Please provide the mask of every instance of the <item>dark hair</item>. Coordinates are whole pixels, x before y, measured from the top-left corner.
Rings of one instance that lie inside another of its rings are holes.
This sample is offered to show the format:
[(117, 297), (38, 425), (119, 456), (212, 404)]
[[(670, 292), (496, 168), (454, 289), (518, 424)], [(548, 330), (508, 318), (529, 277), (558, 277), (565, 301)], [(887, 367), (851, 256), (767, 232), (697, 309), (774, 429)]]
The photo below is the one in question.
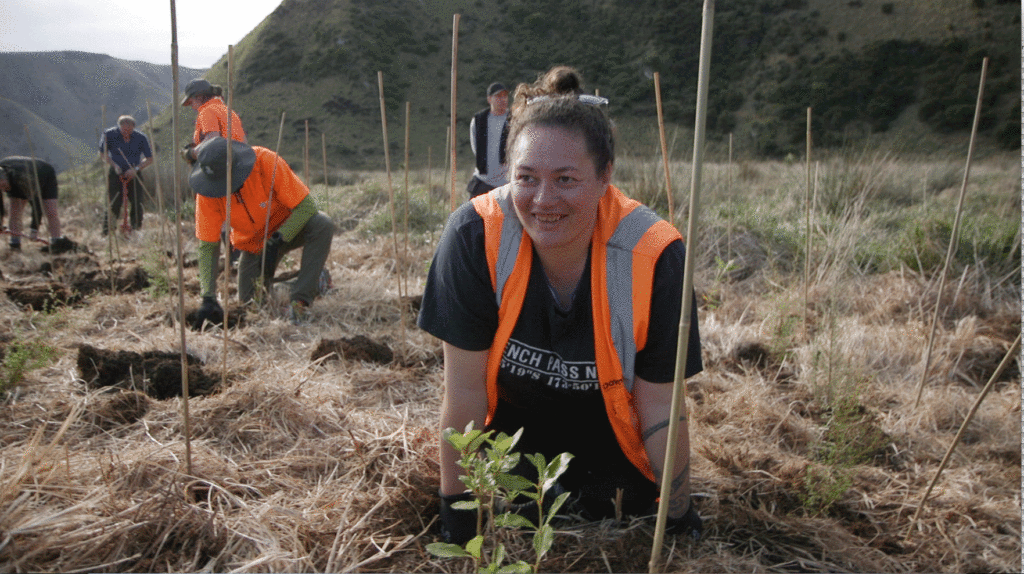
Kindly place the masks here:
[(198, 93), (192, 96), (192, 99), (196, 99), (197, 103), (202, 104), (213, 98), (222, 96), (223, 92), (222, 86), (218, 85), (212, 85), (209, 91)]
[(603, 176), (609, 164), (614, 162), (614, 141), (612, 123), (600, 106), (582, 102), (578, 98), (583, 92), (583, 81), (578, 71), (568, 66), (557, 66), (542, 75), (532, 84), (519, 84), (516, 89), (511, 112), (507, 149), (511, 151), (517, 138), (526, 127), (533, 125), (563, 128), (580, 132), (583, 136), (589, 153), (594, 158), (596, 173)]

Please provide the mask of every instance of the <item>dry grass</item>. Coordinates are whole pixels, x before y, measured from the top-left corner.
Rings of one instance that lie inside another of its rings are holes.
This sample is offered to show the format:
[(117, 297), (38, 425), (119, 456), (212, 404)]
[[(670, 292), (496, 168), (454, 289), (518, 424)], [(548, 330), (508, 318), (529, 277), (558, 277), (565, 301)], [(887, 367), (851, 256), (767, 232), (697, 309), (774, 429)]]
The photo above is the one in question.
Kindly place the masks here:
[[(469, 561), (440, 561), (423, 549), (437, 537), (437, 418), (440, 405), (440, 344), (415, 328), (411, 312), (400, 313), (390, 239), (365, 240), (353, 230), (336, 237), (329, 265), (336, 289), (312, 307), (313, 323), (299, 327), (288, 324), (280, 307), (249, 312), (244, 327), (229, 332), (227, 366), (230, 385), (219, 393), (190, 400), (192, 473), (187, 474), (180, 400), (155, 400), (131, 391), (88, 390), (75, 369), (76, 348), (83, 343), (110, 350), (178, 351), (179, 332), (170, 318), (177, 298), (155, 291), (91, 295), (85, 305), (48, 314), (26, 311), (0, 296), (0, 330), (19, 340), (46, 339), (63, 351), (58, 360), (30, 374), (0, 405), (0, 571), (337, 571), (466, 572)], [(931, 375), (920, 408), (912, 409), (928, 315), (937, 295), (934, 281), (906, 270), (877, 274), (821, 274), (810, 293), (811, 329), (802, 331), (802, 293), (797, 279), (765, 265), (740, 278), (722, 275), (706, 264), (699, 271), (698, 290), (715, 295), (699, 309), (706, 370), (688, 383), (696, 501), (707, 528), (700, 544), (668, 540), (668, 571), (1020, 572), (1020, 363), (988, 397), (905, 544), (915, 506), (971, 404), (1019, 330), (1019, 281), (993, 288), (985, 275), (966, 273), (948, 302), (936, 343)], [(628, 523), (564, 523), (542, 568), (549, 571), (614, 572), (647, 570), (654, 523), (638, 519)], [(835, 426), (834, 407), (844, 395), (861, 405), (859, 424), (885, 438), (868, 459), (839, 468), (851, 482), (824, 511), (808, 505), (808, 478)], [(389, 345), (397, 358), (389, 365), (310, 358), (319, 342), (358, 335)], [(91, 211), (78, 204), (62, 206), (69, 234), (106, 258)], [(188, 333), (188, 350), (218, 374), (224, 361), (222, 332)], [(17, 257), (0, 252), (0, 268), (6, 281), (33, 281), (44, 258), (32, 249)], [(419, 243), (404, 262), (411, 294), (420, 293), (430, 248)], [(143, 241), (121, 246), (122, 257), (144, 260), (158, 250), (156, 218)], [(532, 562), (528, 536), (506, 531), (501, 538), (513, 554)], [(186, 305), (196, 305), (195, 269), (186, 269)], [(787, 168), (760, 164), (758, 179)]]

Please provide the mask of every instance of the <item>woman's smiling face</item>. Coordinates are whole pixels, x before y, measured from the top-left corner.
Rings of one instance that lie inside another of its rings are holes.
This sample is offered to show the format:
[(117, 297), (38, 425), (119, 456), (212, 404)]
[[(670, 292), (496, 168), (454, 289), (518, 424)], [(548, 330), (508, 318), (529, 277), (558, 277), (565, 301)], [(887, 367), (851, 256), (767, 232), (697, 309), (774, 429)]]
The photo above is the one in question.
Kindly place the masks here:
[(513, 201), (518, 218), (539, 252), (567, 249), (574, 253), (578, 247), (588, 245), (595, 226), (598, 204), (610, 183), (611, 164), (598, 176), (594, 159), (588, 150), (582, 133), (576, 130), (534, 124), (524, 128), (514, 142), (510, 151)]

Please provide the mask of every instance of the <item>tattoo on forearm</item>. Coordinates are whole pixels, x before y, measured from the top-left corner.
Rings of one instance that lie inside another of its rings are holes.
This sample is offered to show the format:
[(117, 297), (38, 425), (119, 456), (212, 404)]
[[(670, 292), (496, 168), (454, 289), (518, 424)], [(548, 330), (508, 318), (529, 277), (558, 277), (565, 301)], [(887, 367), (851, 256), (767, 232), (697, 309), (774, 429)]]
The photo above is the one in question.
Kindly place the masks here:
[(688, 508), (690, 502), (689, 491), (685, 488), (689, 475), (690, 467), (688, 463), (672, 482), (669, 509), (670, 513), (677, 516), (685, 513)]
[[(666, 419), (649, 427), (643, 431), (642, 436), (642, 441), (646, 442), (653, 434), (664, 428), (668, 427), (670, 423), (669, 419)], [(684, 422), (687, 420), (685, 414), (684, 416), (680, 416), (679, 421)]]

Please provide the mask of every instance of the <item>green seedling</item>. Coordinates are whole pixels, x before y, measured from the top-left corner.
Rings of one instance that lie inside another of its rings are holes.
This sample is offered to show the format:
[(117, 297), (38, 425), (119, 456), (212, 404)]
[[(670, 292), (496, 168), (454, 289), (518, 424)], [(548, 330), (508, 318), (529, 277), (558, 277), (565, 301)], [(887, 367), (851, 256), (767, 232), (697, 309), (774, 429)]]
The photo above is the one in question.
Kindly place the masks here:
[[(545, 497), (555, 486), (559, 477), (567, 470), (571, 454), (564, 452), (550, 462), (541, 454), (525, 455), (537, 470), (538, 480), (534, 482), (510, 472), (520, 463), (520, 454), (512, 451), (524, 432), (522, 428), (513, 435), (476, 430), (470, 421), (463, 434), (450, 427), (444, 431), (443, 438), (456, 449), (460, 457), (459, 464), (467, 473), (460, 478), (474, 496), (473, 500), (453, 503), (453, 509), (477, 511), (477, 535), (463, 546), (441, 542), (429, 544), (426, 549), (435, 556), (449, 558), (473, 558), (475, 571), (491, 573), (521, 572), (526, 573), (538, 571), (542, 560), (553, 544), (555, 531), (550, 522), (569, 497), (570, 492), (560, 492), (545, 511)], [(489, 553), (484, 550), (485, 542), (495, 534), (498, 528), (519, 528), (532, 530), (535, 559), (533, 566), (522, 560), (502, 565), (508, 557), (504, 544), (493, 542)], [(528, 505), (513, 503), (524, 498), (536, 505), (537, 523), (519, 513), (512, 511)]]

